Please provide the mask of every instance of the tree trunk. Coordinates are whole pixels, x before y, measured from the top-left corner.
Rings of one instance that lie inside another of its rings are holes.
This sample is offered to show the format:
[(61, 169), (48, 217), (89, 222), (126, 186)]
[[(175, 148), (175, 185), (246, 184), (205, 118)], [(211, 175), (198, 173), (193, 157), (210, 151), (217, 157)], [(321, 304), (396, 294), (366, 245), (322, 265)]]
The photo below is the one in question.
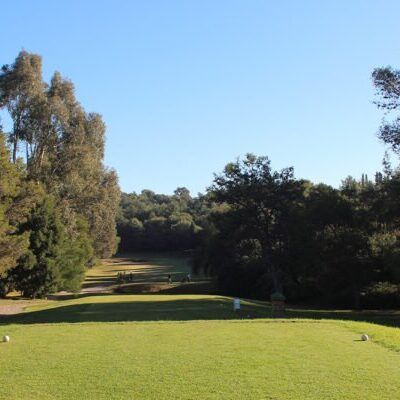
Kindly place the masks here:
[(13, 147), (13, 162), (15, 165), (16, 161), (17, 155), (18, 137), (17, 134), (14, 134)]
[(40, 150), (39, 159), (38, 168), (40, 169), (42, 166), (45, 150), (44, 151), (44, 146), (41, 146)]
[(268, 254), (268, 250), (264, 247), (263, 253), (264, 265), (265, 265), (268, 272), (270, 273), (274, 292), (278, 292), (281, 290), (280, 285), (278, 274), (278, 273), (274, 264), (272, 263)]

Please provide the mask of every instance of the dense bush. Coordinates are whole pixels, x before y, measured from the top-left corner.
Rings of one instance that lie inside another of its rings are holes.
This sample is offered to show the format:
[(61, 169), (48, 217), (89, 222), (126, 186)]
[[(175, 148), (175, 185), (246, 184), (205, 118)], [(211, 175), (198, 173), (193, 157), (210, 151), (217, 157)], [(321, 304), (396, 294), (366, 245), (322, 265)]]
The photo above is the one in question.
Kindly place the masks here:
[(369, 309), (376, 308), (400, 308), (400, 284), (396, 284), (389, 282), (378, 282), (365, 289), (362, 298), (362, 306)]

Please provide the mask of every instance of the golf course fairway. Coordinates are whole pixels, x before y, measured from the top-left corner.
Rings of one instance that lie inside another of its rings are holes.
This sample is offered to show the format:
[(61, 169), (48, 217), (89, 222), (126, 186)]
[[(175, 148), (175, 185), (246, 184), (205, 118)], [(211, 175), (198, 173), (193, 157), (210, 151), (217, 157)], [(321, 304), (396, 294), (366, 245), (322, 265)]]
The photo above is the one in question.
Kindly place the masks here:
[[(1, 372), (0, 377), (0, 400), (35, 399), (260, 399), (299, 400), (346, 399), (379, 400), (400, 398), (400, 329), (363, 322), (302, 319), (298, 318), (271, 319), (268, 305), (261, 302), (244, 301), (240, 314), (232, 312), (232, 299), (215, 295), (167, 294), (144, 294), (140, 295), (95, 293), (74, 298), (42, 301), (32, 304), (21, 313), (3, 319), (0, 325), (0, 335), (10, 335), (10, 343), (0, 343)], [(365, 332), (371, 336), (371, 340), (364, 342), (360, 340), (360, 334)], [(119, 268), (117, 263), (112, 269), (107, 266), (110, 275)], [(165, 262), (166, 272), (170, 264)]]

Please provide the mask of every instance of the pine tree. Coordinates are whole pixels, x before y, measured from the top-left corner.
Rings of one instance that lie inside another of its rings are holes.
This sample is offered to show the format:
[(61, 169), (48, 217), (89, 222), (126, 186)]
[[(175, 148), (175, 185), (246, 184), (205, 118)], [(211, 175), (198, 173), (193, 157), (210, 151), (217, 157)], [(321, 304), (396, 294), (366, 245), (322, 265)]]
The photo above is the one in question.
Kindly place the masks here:
[(56, 290), (60, 279), (60, 272), (57, 263), (61, 255), (61, 245), (64, 239), (64, 235), (63, 228), (56, 213), (54, 199), (46, 195), (43, 200), (35, 210), (26, 224), (25, 229), (29, 234), (29, 251), (25, 256), (21, 258), (19, 264), (13, 272), (13, 276), (15, 283), (15, 288), (21, 291), (25, 297), (40, 297), (48, 293)]
[(68, 237), (56, 208), (56, 204), (53, 197), (45, 195), (42, 201), (34, 211), (24, 227), (29, 234), (29, 251), (20, 259), (18, 265), (9, 273), (16, 289), (22, 292), (23, 296), (32, 298), (41, 297), (49, 293), (61, 290), (69, 290), (74, 291), (79, 289), (83, 280), (86, 265), (92, 256), (91, 242), (89, 238), (87, 226), (84, 220), (78, 220), (76, 237)]
[(5, 136), (0, 132), (0, 277), (3, 277), (5, 272), (16, 265), (19, 257), (26, 252), (28, 245), (28, 234), (20, 232), (19, 227), (21, 223), (25, 221), (35, 201), (35, 188), (26, 181), (22, 165), (18, 164), (12, 164), (10, 160), (10, 153), (5, 143)]

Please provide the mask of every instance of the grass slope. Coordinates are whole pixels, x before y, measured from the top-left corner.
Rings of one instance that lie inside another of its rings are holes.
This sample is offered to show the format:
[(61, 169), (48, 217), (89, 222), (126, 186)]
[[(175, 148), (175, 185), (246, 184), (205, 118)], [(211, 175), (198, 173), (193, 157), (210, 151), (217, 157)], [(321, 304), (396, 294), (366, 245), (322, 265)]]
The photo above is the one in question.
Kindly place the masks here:
[[(11, 343), (0, 343), (0, 358), (2, 365), (0, 377), (0, 399), (86, 399), (277, 399), (281, 400), (308, 399), (346, 399), (379, 400), (400, 398), (400, 329), (362, 322), (300, 319), (269, 320), (270, 310), (266, 303), (247, 300), (240, 314), (232, 312), (232, 299), (220, 296), (147, 294), (143, 295), (93, 295), (83, 294), (73, 299), (30, 303), (24, 313), (7, 318), (0, 327), (0, 335), (7, 334), (11, 336)], [(99, 268), (111, 275), (121, 268), (116, 262)], [(363, 332), (369, 333), (374, 340), (361, 343), (358, 335)], [(163, 262), (154, 266), (159, 267), (164, 264), (167, 272), (170, 264)], [(174, 264), (178, 274), (181, 264)], [(262, 319), (247, 319), (248, 315)]]

